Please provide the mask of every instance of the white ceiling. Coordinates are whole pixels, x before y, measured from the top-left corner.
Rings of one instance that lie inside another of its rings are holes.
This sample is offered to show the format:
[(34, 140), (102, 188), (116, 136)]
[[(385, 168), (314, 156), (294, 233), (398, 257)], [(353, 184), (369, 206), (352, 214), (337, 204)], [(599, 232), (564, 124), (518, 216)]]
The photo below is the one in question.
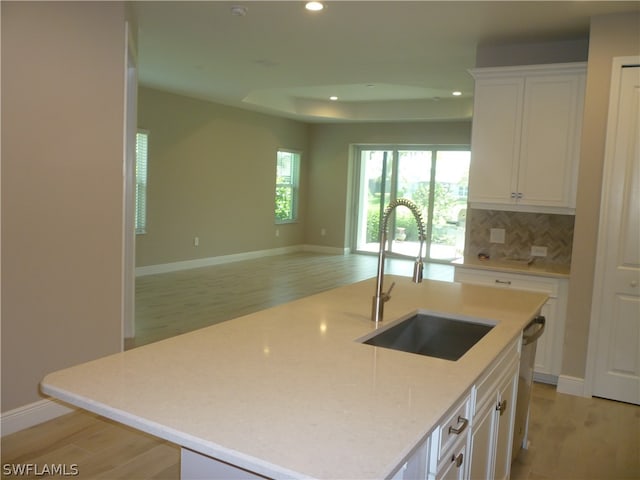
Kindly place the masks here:
[[(389, 121), (470, 118), (473, 84), (468, 72), (475, 64), (477, 46), (564, 41), (587, 38), (591, 16), (639, 9), (640, 2), (634, 1), (373, 1), (327, 1), (324, 11), (313, 13), (304, 10), (304, 1), (149, 1), (132, 3), (139, 27), (138, 50), (139, 80), (143, 85), (233, 106), (312, 122), (329, 121)], [(232, 6), (246, 6), (246, 16), (232, 15)], [(462, 90), (462, 97), (452, 97), (452, 90)], [(329, 101), (331, 95), (339, 96), (339, 101)]]

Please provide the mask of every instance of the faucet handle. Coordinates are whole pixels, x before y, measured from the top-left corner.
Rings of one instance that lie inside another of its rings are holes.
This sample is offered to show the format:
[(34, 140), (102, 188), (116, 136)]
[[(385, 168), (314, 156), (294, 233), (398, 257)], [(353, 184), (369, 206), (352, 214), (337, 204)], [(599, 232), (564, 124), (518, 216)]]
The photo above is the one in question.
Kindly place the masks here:
[(391, 296), (390, 297), (391, 292), (395, 285), (395, 281), (394, 283), (393, 281), (386, 293), (383, 293), (383, 299), (385, 302), (389, 300), (390, 300)]
[(416, 261), (414, 265), (413, 276), (413, 282), (416, 283), (421, 283), (423, 279), (423, 267), (424, 267), (423, 263), (420, 259), (416, 260)]

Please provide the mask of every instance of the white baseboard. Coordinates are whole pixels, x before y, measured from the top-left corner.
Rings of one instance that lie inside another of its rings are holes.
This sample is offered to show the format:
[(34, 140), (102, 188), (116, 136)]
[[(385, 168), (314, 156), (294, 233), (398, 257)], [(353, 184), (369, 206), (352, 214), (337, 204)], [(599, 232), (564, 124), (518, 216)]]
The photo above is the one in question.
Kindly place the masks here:
[(320, 253), (334, 255), (347, 255), (351, 252), (349, 248), (344, 248), (323, 246), (317, 245), (301, 245), (301, 251), (307, 252)]
[(279, 255), (297, 252), (302, 250), (302, 246), (292, 246), (290, 247), (285, 247), (265, 250), (255, 251), (212, 257), (162, 264), (140, 267), (136, 267), (136, 277), (141, 276), (163, 273), (224, 264), (238, 261), (249, 260), (269, 256)]
[(49, 399), (45, 399), (1, 413), (0, 421), (0, 434), (3, 436), (31, 427), (74, 411), (73, 409)]
[(535, 382), (543, 383), (553, 385), (558, 385), (558, 376), (549, 374), (542, 373), (538, 373), (534, 372), (533, 378)]
[(183, 261), (154, 265), (140, 267), (136, 267), (135, 272), (136, 277), (177, 271), (223, 264), (271, 256), (281, 255), (303, 251), (339, 255), (344, 255), (349, 253), (350, 249), (346, 248), (328, 247), (313, 245), (296, 245), (294, 246), (285, 247), (226, 255)]
[(557, 392), (560, 393), (567, 394), (576, 396), (585, 397), (585, 382), (584, 378), (574, 377), (565, 375), (561, 375), (558, 377)]

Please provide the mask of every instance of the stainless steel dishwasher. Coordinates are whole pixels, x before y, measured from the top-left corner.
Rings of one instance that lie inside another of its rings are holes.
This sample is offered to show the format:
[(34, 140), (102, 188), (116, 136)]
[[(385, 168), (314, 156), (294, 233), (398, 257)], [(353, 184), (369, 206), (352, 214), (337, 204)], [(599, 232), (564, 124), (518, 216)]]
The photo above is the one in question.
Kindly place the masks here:
[(536, 316), (524, 329), (523, 334), (517, 396), (514, 431), (512, 450), (512, 461), (516, 458), (522, 448), (528, 448), (528, 429), (530, 402), (533, 378), (537, 339), (543, 334), (545, 327), (545, 316)]

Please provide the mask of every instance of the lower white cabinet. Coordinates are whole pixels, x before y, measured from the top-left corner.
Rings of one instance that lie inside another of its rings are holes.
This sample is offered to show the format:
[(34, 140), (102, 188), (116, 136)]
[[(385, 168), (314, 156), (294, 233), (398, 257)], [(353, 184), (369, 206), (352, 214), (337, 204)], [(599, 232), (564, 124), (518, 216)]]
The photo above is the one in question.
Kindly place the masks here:
[(469, 394), (451, 409), (440, 423), (431, 436), (431, 447), (428, 476), (429, 480), (452, 479), (467, 479), (467, 457), (466, 450), (469, 436), (471, 420), (471, 394)]
[[(495, 479), (505, 479), (509, 477), (517, 391), (521, 339), (518, 338), (500, 355), (475, 383), (468, 396), (462, 399), (445, 417), (430, 437), (431, 445), (427, 462), (427, 480), (453, 479), (476, 479), (480, 480)], [(421, 476), (412, 478), (426, 478)]]
[(454, 445), (455, 447), (450, 455), (444, 458), (441, 462), (434, 477), (437, 480), (463, 480), (467, 478), (466, 471), (466, 448), (467, 442), (462, 439)]
[(519, 365), (519, 339), (507, 351), (481, 378), (474, 387), (472, 395), (472, 406), (474, 410), (468, 448), (469, 478), (475, 480), (495, 479), (500, 480), (509, 478), (513, 437)]
[(546, 383), (557, 384), (557, 379), (561, 372), (563, 347), (568, 290), (568, 279), (538, 276), (529, 274), (511, 273), (481, 269), (476, 269), (464, 266), (456, 266), (454, 279), (456, 282), (467, 283), (548, 293), (549, 299), (543, 307), (541, 313), (546, 319), (545, 332), (537, 341), (534, 368), (534, 380)]
[(487, 408), (475, 415), (474, 420), (474, 425), (471, 434), (470, 442), (472, 459), (469, 470), (469, 478), (478, 479), (489, 479), (493, 461), (492, 454), (492, 437), (494, 429), (494, 413), (491, 408)]
[(509, 478), (516, 402), (521, 338), (518, 338), (495, 359), (490, 366), (480, 377), (468, 393), (451, 408), (428, 437), (393, 475), (390, 480), (481, 480), (496, 479), (501, 480)]
[(493, 442), (494, 452), (494, 464), (493, 475), (486, 478), (493, 478), (497, 480), (501, 480), (509, 478), (511, 462), (512, 444), (517, 393), (518, 369), (518, 365), (514, 363), (508, 371), (506, 376), (497, 393), (495, 401), (494, 416), (494, 429), (495, 441)]

